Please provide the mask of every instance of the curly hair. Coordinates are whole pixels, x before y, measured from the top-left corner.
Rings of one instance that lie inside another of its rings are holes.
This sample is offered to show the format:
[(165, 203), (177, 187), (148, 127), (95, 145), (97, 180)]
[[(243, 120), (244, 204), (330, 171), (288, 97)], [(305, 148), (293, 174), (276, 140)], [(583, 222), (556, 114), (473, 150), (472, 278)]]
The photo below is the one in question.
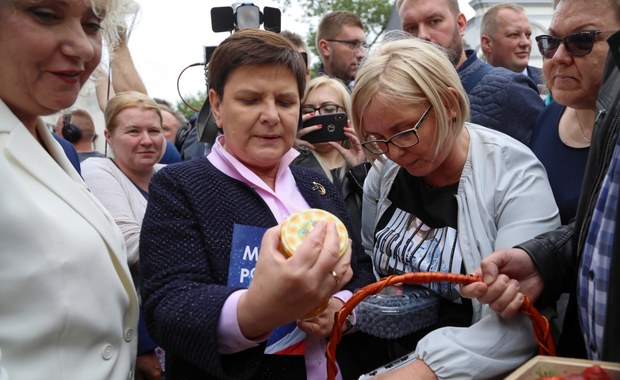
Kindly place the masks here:
[(98, 16), (103, 17), (102, 26), (102, 35), (110, 51), (114, 50), (123, 34), (127, 32), (126, 18), (132, 15), (136, 15), (140, 9), (140, 5), (135, 0), (84, 0), (89, 2)]

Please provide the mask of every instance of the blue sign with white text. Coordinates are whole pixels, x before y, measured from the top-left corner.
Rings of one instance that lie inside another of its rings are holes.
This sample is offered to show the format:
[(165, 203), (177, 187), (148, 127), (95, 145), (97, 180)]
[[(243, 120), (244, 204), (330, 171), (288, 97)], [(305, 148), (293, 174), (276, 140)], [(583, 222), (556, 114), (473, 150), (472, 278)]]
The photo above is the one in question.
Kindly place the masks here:
[(233, 235), (228, 277), (228, 286), (249, 288), (254, 270), (257, 260), (262, 238), (267, 228), (235, 224), (233, 230)]
[[(228, 280), (228, 286), (248, 288), (252, 280), (256, 263), (258, 258), (262, 238), (267, 228), (235, 224), (233, 230), (233, 235), (229, 267)], [(296, 355), (303, 355), (305, 348), (305, 333), (297, 327), (295, 321), (283, 326), (280, 326), (273, 330), (267, 342), (265, 354)]]

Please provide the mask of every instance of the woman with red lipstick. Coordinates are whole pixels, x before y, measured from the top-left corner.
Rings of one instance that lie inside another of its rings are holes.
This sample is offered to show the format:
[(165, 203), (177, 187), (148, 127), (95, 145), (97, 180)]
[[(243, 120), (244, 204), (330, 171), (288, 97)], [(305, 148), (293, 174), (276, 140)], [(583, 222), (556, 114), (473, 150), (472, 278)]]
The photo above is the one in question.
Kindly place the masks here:
[[(542, 165), (525, 145), (502, 133), (468, 122), (469, 102), (457, 73), (444, 52), (435, 45), (419, 39), (406, 38), (385, 43), (369, 56), (357, 75), (352, 97), (353, 121), (363, 147), (376, 160), (364, 183), (364, 202), (362, 208), (362, 243), (379, 276), (416, 272), (470, 273), (478, 267), (482, 258), (501, 247), (511, 247), (525, 238), (531, 238), (559, 225), (558, 211)], [(533, 355), (536, 347), (527, 317), (515, 318), (507, 325), (488, 307), (461, 297), (457, 287), (445, 283), (428, 286), (439, 298), (439, 310), (433, 325), (392, 342), (395, 354), (409, 354), (416, 359), (407, 365), (376, 377), (383, 379), (486, 379), (496, 377), (517, 367)]]
[(602, 80), (605, 61), (609, 48), (605, 41), (612, 33), (620, 28), (620, 17), (616, 11), (618, 4), (607, 0), (579, 1), (561, 1), (556, 6), (550, 25), (548, 35), (537, 36), (538, 47), (543, 57), (543, 74), (554, 101), (542, 112), (537, 121), (530, 147), (546, 168), (563, 224), (568, 224), (575, 216), (585, 170), (595, 118), (596, 100)]
[(81, 88), (100, 62), (104, 36), (108, 47), (117, 45), (112, 33), (124, 19), (124, 0), (0, 0), (0, 178), (0, 347), (0, 378), (5, 379), (121, 380), (133, 377), (137, 343), (138, 301), (128, 266), (122, 234), (105, 209), (95, 198), (71, 164), (41, 118), (73, 106)]

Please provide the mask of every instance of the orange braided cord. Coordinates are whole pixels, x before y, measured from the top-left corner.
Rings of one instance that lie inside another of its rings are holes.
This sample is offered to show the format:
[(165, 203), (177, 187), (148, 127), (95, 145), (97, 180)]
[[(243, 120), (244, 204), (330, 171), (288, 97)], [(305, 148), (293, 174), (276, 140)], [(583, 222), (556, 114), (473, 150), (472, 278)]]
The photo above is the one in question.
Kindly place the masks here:
[[(336, 364), (336, 348), (342, 337), (342, 329), (347, 317), (360, 302), (368, 296), (376, 294), (389, 285), (400, 284), (420, 284), (436, 282), (447, 282), (464, 285), (483, 280), (477, 276), (435, 272), (413, 272), (400, 275), (394, 275), (385, 277), (358, 290), (353, 295), (336, 314), (334, 323), (326, 351), (327, 363), (327, 380), (334, 380), (338, 371)], [(546, 355), (555, 355), (555, 347), (550, 332), (548, 320), (538, 312), (526, 296), (520, 311), (529, 316), (533, 324), (536, 340), (539, 346), (539, 353)]]
[(520, 311), (531, 319), (534, 331), (535, 337), (539, 347), (539, 355), (556, 356), (555, 345), (550, 330), (549, 322), (546, 317), (545, 317), (539, 313), (527, 296), (525, 296), (524, 301), (521, 307)]

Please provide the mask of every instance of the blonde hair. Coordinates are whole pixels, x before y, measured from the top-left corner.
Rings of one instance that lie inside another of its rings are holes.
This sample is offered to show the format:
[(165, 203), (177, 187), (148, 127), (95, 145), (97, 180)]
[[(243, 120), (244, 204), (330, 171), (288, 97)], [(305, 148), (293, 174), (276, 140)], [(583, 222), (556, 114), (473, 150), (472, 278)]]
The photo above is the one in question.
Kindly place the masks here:
[[(445, 50), (432, 43), (415, 38), (384, 42), (369, 56), (358, 72), (352, 96), (352, 117), (355, 129), (361, 142), (368, 141), (368, 135), (365, 130), (363, 115), (369, 104), (375, 99), (380, 99), (385, 102), (399, 104), (403, 107), (415, 106), (429, 102), (432, 106), (436, 116), (438, 132), (435, 150), (439, 151), (448, 134), (458, 135), (469, 116), (469, 101), (456, 70), (449, 60)], [(455, 120), (451, 121), (444, 110), (450, 108), (457, 110)], [(383, 159), (375, 155), (369, 155), (371, 159)]]
[(162, 123), (162, 116), (160, 106), (150, 97), (142, 93), (134, 91), (128, 91), (119, 93), (109, 100), (105, 109), (104, 113), (105, 127), (108, 132), (112, 133), (116, 126), (116, 118), (121, 111), (130, 108), (139, 108), (145, 110), (151, 110), (157, 113), (160, 121), (160, 126)]
[(344, 112), (349, 116), (351, 115), (351, 97), (349, 92), (346, 86), (340, 81), (334, 78), (326, 76), (320, 76), (310, 80), (307, 84), (301, 104), (304, 104), (309, 94), (316, 89), (320, 87), (325, 86), (329, 87), (335, 90), (339, 95), (339, 105), (343, 106), (345, 110)]
[[(446, 0), (449, 8), (451, 12), (454, 16), (458, 16), (461, 12), (460, 11), (460, 7), (458, 1), (459, 0)], [(397, 10), (399, 12), (405, 0), (397, 0), (395, 6)], [(436, 1), (438, 0), (433, 0)]]
[[(329, 87), (336, 91), (339, 95), (338, 104), (344, 107), (344, 111), (350, 119), (352, 107), (351, 109), (351, 96), (346, 86), (340, 80), (326, 76), (320, 76), (310, 80), (307, 84), (301, 104), (305, 104), (308, 97), (313, 91), (321, 87)], [(333, 182), (332, 174), (325, 164), (320, 154), (310, 149), (310, 153), (313, 154), (317, 161), (318, 161), (327, 177)], [(345, 173), (344, 166), (335, 171), (338, 178), (342, 178)], [(347, 139), (343, 144), (346, 148), (350, 147)]]

